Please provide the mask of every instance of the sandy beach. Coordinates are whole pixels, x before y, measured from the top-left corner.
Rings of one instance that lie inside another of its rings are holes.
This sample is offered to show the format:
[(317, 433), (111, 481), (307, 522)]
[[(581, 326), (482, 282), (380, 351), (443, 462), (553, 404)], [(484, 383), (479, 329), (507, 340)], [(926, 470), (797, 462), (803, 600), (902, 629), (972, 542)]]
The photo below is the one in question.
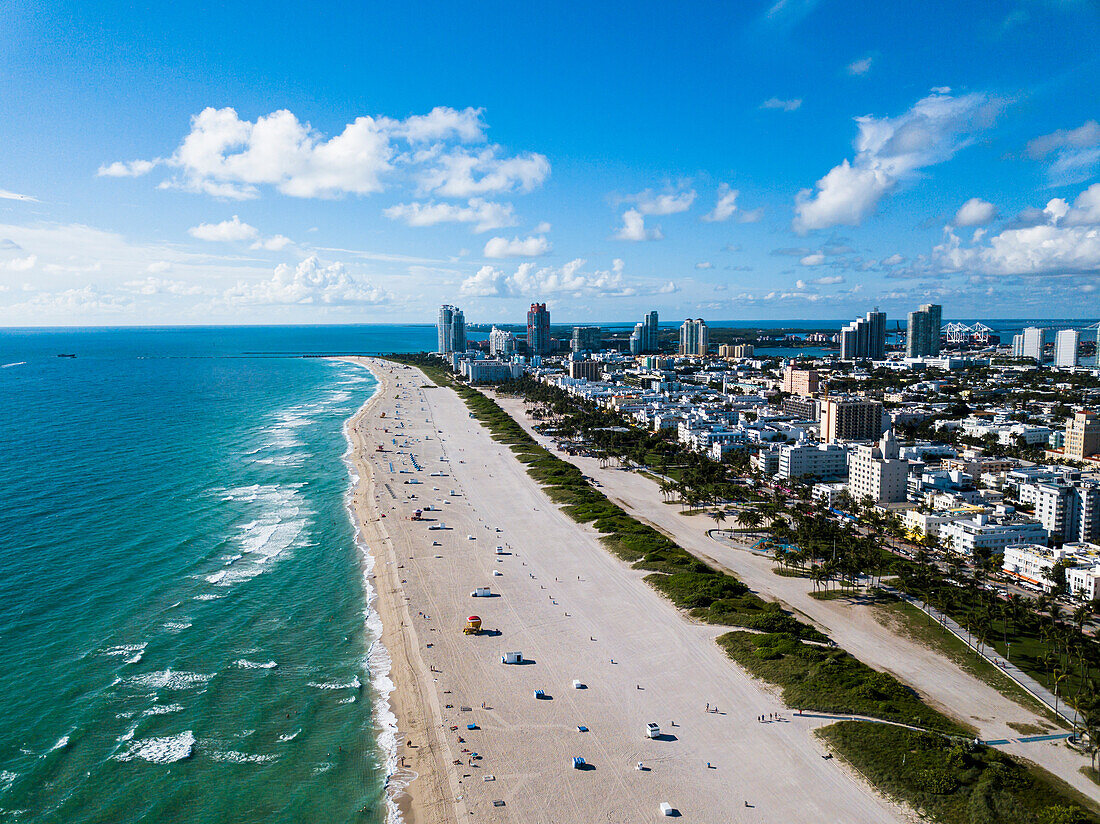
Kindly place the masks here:
[[(393, 703), (400, 731), (401, 782), (411, 781), (397, 799), (408, 822), (630, 822), (660, 818), (659, 805), (666, 802), (690, 822), (876, 822), (909, 820), (909, 814), (879, 796), (827, 754), (812, 730), (829, 720), (797, 715), (729, 660), (714, 641), (720, 629), (693, 623), (643, 582), (642, 576), (605, 551), (592, 528), (574, 523), (536, 486), (510, 451), (494, 442), (452, 391), (431, 385), (419, 371), (372, 359), (357, 359), (381, 380), (380, 390), (349, 425), (359, 482), (353, 501), (364, 541), (376, 559), (375, 583), (385, 645), (392, 659)], [(489, 632), (469, 637), (461, 629), (468, 615), (479, 614)], [(521, 651), (524, 664), (503, 664), (501, 655)], [(475, 587), (490, 587), (492, 597), (470, 597)], [(646, 737), (648, 722), (659, 724), (660, 738)], [(410, 520), (414, 510), (428, 508), (422, 520)], [(588, 769), (573, 769), (578, 755)]]

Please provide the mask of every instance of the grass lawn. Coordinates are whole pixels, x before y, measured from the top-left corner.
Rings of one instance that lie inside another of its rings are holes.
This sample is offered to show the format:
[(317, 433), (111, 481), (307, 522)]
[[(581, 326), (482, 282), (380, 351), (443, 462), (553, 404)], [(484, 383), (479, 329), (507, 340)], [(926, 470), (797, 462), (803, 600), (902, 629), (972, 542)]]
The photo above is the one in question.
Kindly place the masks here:
[(1059, 727), (1068, 728), (1065, 722), (996, 667), (977, 654), (962, 641), (934, 621), (930, 622), (928, 616), (917, 607), (905, 601), (898, 601), (894, 603), (875, 605), (875, 616), (884, 626), (908, 636), (919, 643), (942, 654), (968, 673), (988, 684), (1008, 698), (1028, 710), (1036, 713), (1050, 722), (1050, 728)]
[(756, 677), (781, 687), (784, 701), (791, 708), (823, 712), (859, 714), (934, 729), (955, 735), (970, 736), (973, 732), (923, 703), (914, 691), (887, 673), (874, 670), (842, 650), (823, 648), (804, 643), (786, 634), (755, 634), (735, 631), (719, 636), (718, 641), (730, 657)]
[(861, 722), (843, 722), (820, 729), (817, 734), (872, 784), (890, 796), (913, 807), (924, 816), (944, 824), (1098, 824), (1096, 804), (1056, 778), (1032, 766), (1024, 764), (995, 749), (958, 744), (937, 735), (916, 732), (892, 726)]

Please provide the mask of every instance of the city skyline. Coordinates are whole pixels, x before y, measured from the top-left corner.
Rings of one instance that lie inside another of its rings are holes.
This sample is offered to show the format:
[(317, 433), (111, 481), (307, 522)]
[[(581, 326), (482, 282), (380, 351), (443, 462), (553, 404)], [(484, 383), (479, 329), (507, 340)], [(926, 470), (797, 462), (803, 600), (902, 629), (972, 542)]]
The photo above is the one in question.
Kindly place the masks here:
[[(670, 12), (655, 4), (640, 5), (626, 26), (611, 6), (592, 6), (581, 18), (510, 6), (491, 27), (449, 8), (353, 12), (322, 3), (308, 22), (276, 2), (262, 22), (235, 6), (196, 16), (164, 3), (138, 10), (83, 3), (63, 19), (19, 1), (0, 11), (11, 44), (4, 57), (6, 141), (0, 148), (0, 325), (432, 322), (423, 294), (464, 306), (475, 321), (515, 317), (535, 299), (570, 321), (630, 320), (655, 307), (662, 316), (759, 320), (856, 316), (876, 306), (896, 318), (925, 303), (948, 306), (948, 317), (1077, 317), (1088, 311), (1100, 270), (1100, 118), (1091, 91), (1100, 85), (1100, 62), (1091, 56), (1100, 10), (1086, 2), (987, 4), (945, 10), (806, 0)], [(251, 43), (238, 45), (228, 33), (246, 30)]]

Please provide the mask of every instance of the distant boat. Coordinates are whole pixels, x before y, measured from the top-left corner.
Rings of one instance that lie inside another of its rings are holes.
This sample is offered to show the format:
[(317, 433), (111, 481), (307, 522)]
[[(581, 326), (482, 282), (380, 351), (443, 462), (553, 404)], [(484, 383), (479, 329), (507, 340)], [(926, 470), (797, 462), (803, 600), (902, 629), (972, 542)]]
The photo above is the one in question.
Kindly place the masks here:
[(59, 353), (56, 357), (63, 358), (75, 358), (78, 356), (73, 353)]

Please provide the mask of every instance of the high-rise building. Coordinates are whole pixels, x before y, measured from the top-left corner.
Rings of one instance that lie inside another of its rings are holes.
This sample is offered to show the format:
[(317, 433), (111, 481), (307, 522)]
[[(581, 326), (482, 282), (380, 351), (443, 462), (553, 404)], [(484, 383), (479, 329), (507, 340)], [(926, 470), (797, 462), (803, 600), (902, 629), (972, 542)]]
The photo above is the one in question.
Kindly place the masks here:
[(821, 439), (828, 443), (840, 440), (877, 440), (888, 427), (884, 420), (884, 412), (883, 405), (877, 401), (857, 399), (832, 399), (826, 400), (822, 407), (820, 427)]
[(550, 334), (550, 315), (545, 303), (532, 303), (527, 314), (527, 344), (531, 353), (535, 355), (548, 355), (551, 349)]
[(940, 349), (940, 331), (942, 319), (942, 306), (934, 304), (924, 304), (919, 307), (917, 311), (908, 313), (906, 356), (910, 358), (935, 357), (939, 355)]
[(600, 380), (602, 373), (602, 365), (600, 362), (591, 360), (580, 360), (569, 362), (569, 377), (575, 379), (584, 379), (590, 381), (596, 381)]
[(654, 310), (646, 315), (642, 322), (636, 324), (629, 341), (629, 349), (631, 354), (638, 355), (657, 352), (659, 348), (658, 339), (658, 312)]
[(786, 366), (783, 377), (783, 392), (791, 394), (805, 396), (813, 395), (819, 391), (819, 376), (817, 371), (812, 369), (799, 369), (792, 366)]
[(594, 350), (599, 348), (601, 337), (601, 331), (599, 327), (583, 326), (578, 326), (573, 328), (571, 343), (571, 349), (573, 352), (588, 351)]
[(1096, 412), (1081, 410), (1075, 413), (1073, 418), (1068, 419), (1064, 443), (1064, 453), (1066, 457), (1081, 460), (1100, 453), (1100, 417)]
[(709, 336), (708, 329), (704, 320), (700, 318), (693, 320), (689, 318), (685, 320), (680, 329), (680, 339), (679, 354), (686, 356), (705, 356), (708, 350), (709, 342)]
[(1038, 363), (1043, 363), (1044, 355), (1044, 346), (1049, 338), (1049, 330), (1037, 327), (1028, 327), (1023, 330), (1022, 353), (1022, 357), (1033, 359)]
[(438, 344), (437, 350), (439, 354), (446, 354), (465, 351), (467, 346), (466, 332), (463, 312), (455, 306), (443, 305), (439, 310), (437, 322)]
[(1054, 365), (1058, 367), (1076, 367), (1078, 362), (1077, 356), (1079, 340), (1079, 332), (1074, 329), (1064, 329), (1057, 332), (1055, 340), (1055, 352)]
[(885, 357), (886, 313), (876, 310), (867, 313), (865, 317), (857, 319), (843, 328), (839, 334), (839, 339), (841, 347), (840, 356), (842, 360), (873, 359), (881, 359)]
[(494, 326), (491, 331), (489, 340), (490, 344), (490, 354), (495, 357), (503, 356), (507, 357), (515, 354), (517, 346), (517, 341), (514, 334), (505, 330), (501, 330)]

